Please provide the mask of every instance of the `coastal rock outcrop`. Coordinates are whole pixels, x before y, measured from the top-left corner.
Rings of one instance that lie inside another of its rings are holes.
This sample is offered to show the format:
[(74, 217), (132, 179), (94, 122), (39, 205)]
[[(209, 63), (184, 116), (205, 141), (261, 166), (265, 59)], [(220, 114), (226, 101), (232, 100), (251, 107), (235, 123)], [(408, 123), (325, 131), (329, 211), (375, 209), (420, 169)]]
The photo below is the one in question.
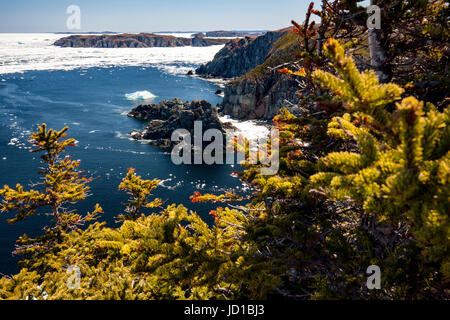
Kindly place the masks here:
[(284, 107), (289, 108), (296, 104), (298, 100), (298, 85), (293, 78), (274, 71), (262, 77), (250, 77), (228, 84), (225, 88), (225, 93), (223, 101), (221, 104), (221, 111), (225, 114), (229, 115), (233, 118), (242, 120), (257, 119), (265, 119), (270, 120), (279, 113), (280, 108)]
[(280, 65), (295, 61), (298, 50), (298, 42), (297, 35), (291, 32), (291, 27), (277, 31), (269, 32), (265, 35), (253, 39), (249, 38), (231, 41), (215, 56), (214, 60), (196, 70), (196, 73), (203, 76), (212, 77), (236, 78), (229, 82), (224, 89), (224, 99), (220, 106), (222, 112), (234, 118), (243, 120), (250, 119), (272, 119), (282, 107), (294, 108), (298, 101), (298, 84), (294, 78), (279, 73)]
[(277, 31), (272, 31), (268, 32), (264, 35), (256, 37), (247, 37), (240, 39), (234, 39), (226, 43), (225, 47), (217, 53), (212, 61), (199, 67), (196, 71), (197, 74), (203, 76), (210, 77), (233, 78), (241, 76), (266, 61), (269, 53), (275, 43), (281, 38), (288, 33), (291, 28), (288, 28)]
[(213, 37), (225, 37), (229, 38), (233, 37), (233, 38), (258, 36), (263, 34), (266, 32), (258, 31), (254, 32), (236, 31), (231, 31), (220, 30), (216, 31), (210, 31), (203, 33), (199, 33), (194, 36)]
[(143, 121), (148, 121), (146, 128), (142, 131), (135, 130), (130, 133), (133, 139), (140, 140), (148, 140), (151, 144), (165, 149), (169, 149), (175, 145), (171, 140), (172, 132), (178, 129), (187, 129), (193, 137), (194, 129), (194, 121), (202, 121), (202, 130), (205, 131), (209, 129), (217, 129), (223, 132), (225, 131), (218, 117), (217, 108), (213, 107), (210, 103), (204, 100), (195, 100), (191, 102), (184, 102), (180, 99), (176, 98), (175, 99), (163, 101), (157, 104), (141, 105), (133, 109), (127, 116)]
[(106, 48), (138, 48), (161, 47), (174, 47), (187, 46), (202, 47), (223, 44), (230, 40), (224, 39), (209, 39), (201, 37), (185, 38), (171, 36), (146, 33), (142, 33), (140, 34), (125, 34), (103, 35), (73, 35), (59, 39), (54, 44), (55, 46), (66, 47), (83, 47)]

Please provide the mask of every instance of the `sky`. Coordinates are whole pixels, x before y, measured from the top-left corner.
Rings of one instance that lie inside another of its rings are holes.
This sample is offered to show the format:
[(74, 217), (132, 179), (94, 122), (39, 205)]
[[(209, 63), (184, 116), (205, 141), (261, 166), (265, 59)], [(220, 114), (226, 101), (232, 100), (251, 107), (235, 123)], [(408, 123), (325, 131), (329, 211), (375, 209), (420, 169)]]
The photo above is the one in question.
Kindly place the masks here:
[[(127, 32), (189, 31), (236, 30), (274, 30), (289, 26), (292, 19), (302, 22), (310, 0), (159, 0), (15, 0), (0, 0), (0, 33), (45, 32), (99, 32), (104, 31)], [(67, 28), (67, 21), (71, 15), (66, 12), (69, 5), (77, 5), (81, 10), (80, 29), (71, 30)]]

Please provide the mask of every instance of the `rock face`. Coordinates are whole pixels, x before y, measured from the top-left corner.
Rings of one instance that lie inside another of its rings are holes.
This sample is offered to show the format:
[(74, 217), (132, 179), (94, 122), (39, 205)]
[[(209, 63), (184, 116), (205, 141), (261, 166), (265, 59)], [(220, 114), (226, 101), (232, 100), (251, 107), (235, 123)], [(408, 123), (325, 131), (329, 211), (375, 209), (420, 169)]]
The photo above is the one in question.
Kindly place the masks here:
[(221, 111), (226, 114), (236, 119), (244, 120), (253, 119), (266, 119), (270, 120), (279, 113), (280, 108), (284, 107), (288, 108), (297, 102), (298, 98), (298, 84), (291, 78), (285, 75), (280, 74), (276, 71), (261, 78), (247, 78), (228, 84), (225, 88), (225, 94), (224, 99), (221, 105)]
[(273, 46), (278, 40), (289, 32), (289, 29), (283, 29), (283, 30), (267, 32), (266, 34), (258, 37), (246, 37), (242, 39), (234, 39), (228, 42), (223, 49), (218, 52), (212, 61), (202, 66), (196, 70), (196, 74), (203, 76), (227, 78), (233, 78), (241, 76), (266, 61), (269, 53)]
[(210, 32), (196, 34), (196, 36), (211, 37), (229, 37), (227, 38), (233, 37), (237, 37), (235, 38), (242, 37), (247, 37), (258, 36), (264, 34), (264, 32), (250, 32), (234, 31), (230, 31), (220, 30), (218, 31), (208, 31)]
[(202, 37), (186, 38), (182, 38), (178, 37), (145, 33), (139, 34), (128, 34), (106, 35), (74, 35), (62, 38), (58, 40), (54, 43), (55, 46), (66, 47), (84, 47), (107, 48), (138, 48), (161, 47), (172, 47), (189, 46), (200, 47), (225, 44), (229, 40), (223, 39), (206, 39)]
[(175, 143), (171, 142), (171, 137), (174, 130), (181, 129), (185, 129), (189, 131), (193, 137), (195, 121), (202, 121), (202, 128), (203, 132), (209, 129), (217, 129), (223, 132), (225, 131), (218, 117), (217, 108), (212, 107), (211, 104), (203, 100), (195, 100), (191, 102), (184, 102), (180, 99), (177, 98), (164, 101), (157, 104), (145, 105), (141, 105), (133, 109), (127, 116), (140, 120), (149, 122), (143, 131), (136, 131), (131, 132), (132, 139), (141, 140), (150, 140), (150, 143), (164, 149), (168, 149), (173, 147)]
[(230, 78), (238, 77), (227, 84), (224, 91), (224, 99), (221, 105), (221, 111), (231, 117), (243, 120), (248, 119), (272, 119), (279, 111), (281, 107), (290, 108), (298, 102), (298, 83), (292, 78), (277, 72), (278, 66), (284, 63), (294, 61), (298, 50), (298, 41), (296, 35), (288, 28), (277, 31), (269, 32), (263, 36), (230, 41), (216, 56), (213, 61), (201, 67), (195, 72), (204, 76)]

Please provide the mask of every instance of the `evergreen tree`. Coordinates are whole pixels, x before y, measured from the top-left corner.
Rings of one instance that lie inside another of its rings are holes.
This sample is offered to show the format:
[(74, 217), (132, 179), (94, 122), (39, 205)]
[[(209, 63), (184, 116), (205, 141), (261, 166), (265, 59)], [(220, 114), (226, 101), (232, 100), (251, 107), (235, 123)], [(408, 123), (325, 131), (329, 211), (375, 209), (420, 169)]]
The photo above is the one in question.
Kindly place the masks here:
[(134, 169), (129, 169), (128, 173), (119, 186), (119, 190), (127, 192), (131, 197), (130, 201), (126, 205), (125, 214), (118, 217), (125, 220), (136, 220), (140, 216), (142, 208), (153, 208), (158, 207), (162, 205), (162, 201), (160, 199), (156, 199), (149, 203), (148, 198), (153, 190), (157, 187), (160, 181), (156, 179), (152, 180), (144, 180), (139, 176), (136, 175)]
[(320, 172), (311, 177), (311, 182), (325, 185), (333, 198), (343, 200), (347, 197), (359, 202), (367, 215), (375, 217), (379, 220), (393, 224), (406, 223), (414, 239), (423, 250), (423, 263), (435, 263), (440, 272), (434, 272), (433, 277), (440, 273), (449, 281), (449, 271), (448, 232), (450, 226), (448, 216), (450, 185), (449, 177), (450, 151), (450, 137), (449, 133), (450, 107), (440, 114), (432, 104), (425, 104), (412, 97), (406, 98), (396, 104), (397, 108), (393, 113), (386, 112), (386, 107), (395, 100), (399, 100), (403, 89), (393, 84), (380, 85), (374, 71), (359, 73), (352, 59), (346, 56), (343, 49), (336, 41), (330, 40), (324, 48), (336, 67), (339, 77), (320, 71), (315, 71), (314, 78), (341, 99), (349, 112), (332, 120), (329, 125), (329, 134), (338, 139), (349, 139), (355, 141), (359, 152), (333, 152), (320, 160)]
[[(245, 297), (264, 298), (268, 289), (276, 285), (277, 279), (264, 271), (271, 262), (247, 259), (256, 254), (253, 247), (241, 240), (242, 228), (233, 211), (219, 209), (211, 214), (216, 216), (216, 225), (210, 227), (196, 214), (181, 206), (172, 205), (158, 213), (142, 214), (142, 208), (154, 209), (161, 206), (161, 199), (150, 201), (149, 196), (158, 184), (158, 180), (144, 180), (135, 174), (135, 169), (130, 169), (118, 188), (131, 194), (130, 202), (125, 204), (126, 208), (120, 227), (114, 229), (105, 227), (105, 223), (94, 222), (86, 229), (58, 226), (59, 236), (50, 247), (39, 246), (39, 255), (26, 256), (22, 261), (24, 268), (14, 277), (3, 276), (0, 280), (0, 299), (151, 299), (227, 299)], [(47, 147), (41, 142), (35, 143), (50, 150), (49, 154), (57, 155), (53, 150), (63, 151), (65, 146), (72, 145), (75, 141), (71, 139), (59, 142), (67, 129), (57, 132), (42, 125), (39, 132), (31, 136), (39, 141), (54, 141)], [(18, 194), (5, 187), (5, 204), (11, 205), (13, 199), (20, 199)], [(74, 275), (73, 268), (78, 268), (79, 282), (77, 286), (71, 286)], [(86, 217), (93, 218), (101, 209), (97, 206), (95, 213)], [(65, 211), (58, 211), (61, 216)]]
[[(25, 254), (21, 263), (24, 267), (17, 276), (0, 278), (0, 299), (261, 299), (278, 296), (294, 299), (431, 299), (448, 298), (449, 270), (449, 193), (450, 152), (449, 109), (446, 105), (448, 45), (448, 27), (447, 1), (371, 1), (382, 8), (382, 30), (370, 31), (375, 42), (368, 48), (367, 12), (357, 0), (323, 1), (319, 11), (311, 3), (303, 26), (293, 21), (295, 31), (300, 37), (300, 55), (293, 71), (282, 65), (280, 72), (296, 76), (299, 81), (302, 98), (296, 116), (284, 108), (273, 122), (280, 132), (280, 170), (276, 176), (260, 175), (261, 165), (249, 164), (251, 152), (246, 141), (236, 140), (237, 149), (246, 151), (245, 171), (239, 176), (258, 190), (250, 197), (242, 197), (230, 192), (220, 195), (194, 193), (190, 200), (195, 203), (208, 201), (224, 205), (210, 212), (216, 222), (210, 227), (195, 213), (182, 206), (172, 205), (160, 210), (163, 201), (149, 199), (159, 180), (142, 180), (131, 168), (118, 188), (131, 196), (118, 228), (107, 228), (104, 223), (95, 222), (82, 231), (81, 224), (94, 219), (102, 209), (98, 206), (84, 217), (66, 209), (69, 204), (86, 198), (89, 179), (82, 176), (78, 169), (80, 163), (59, 155), (76, 142), (72, 139), (62, 140), (68, 130), (55, 131), (43, 125), (31, 137), (37, 151), (46, 151), (42, 158), (46, 166), (40, 190), (4, 187), (0, 192), (2, 212), (18, 212), (10, 222), (14, 223), (45, 208), (50, 208), (53, 222), (44, 235), (35, 239), (20, 237), (18, 251)], [(366, 267), (377, 264), (382, 270), (382, 290), (371, 290), (366, 287)], [(80, 288), (69, 287), (71, 265), (80, 269)], [(384, 63), (369, 64), (370, 53), (384, 57)], [(312, 15), (320, 16), (321, 22), (318, 26), (311, 19)], [(438, 106), (418, 100), (430, 97)], [(406, 68), (414, 61), (418, 68)], [(389, 82), (392, 76), (399, 84)]]
[(74, 147), (76, 142), (73, 138), (63, 140), (67, 135), (67, 126), (60, 131), (47, 128), (46, 124), (42, 124), (36, 133), (31, 135), (31, 142), (34, 147), (30, 152), (44, 152), (41, 156), (42, 162), (46, 166), (39, 171), (43, 181), (32, 185), (36, 189), (24, 190), (23, 186), (18, 183), (14, 189), (6, 185), (0, 190), (0, 194), (4, 199), (0, 206), (1, 212), (17, 212), (14, 218), (8, 220), (9, 224), (14, 224), (36, 213), (52, 217), (51, 224), (45, 227), (45, 234), (36, 238), (30, 238), (24, 234), (17, 242), (16, 253), (34, 257), (46, 252), (63, 241), (64, 233), (71, 230), (75, 230), (85, 223), (93, 220), (103, 211), (98, 204), (92, 213), (82, 216), (68, 209), (69, 205), (85, 199), (89, 190), (87, 183), (93, 179), (80, 175), (84, 172), (78, 170), (81, 161), (71, 160), (69, 156), (61, 157), (68, 146)]

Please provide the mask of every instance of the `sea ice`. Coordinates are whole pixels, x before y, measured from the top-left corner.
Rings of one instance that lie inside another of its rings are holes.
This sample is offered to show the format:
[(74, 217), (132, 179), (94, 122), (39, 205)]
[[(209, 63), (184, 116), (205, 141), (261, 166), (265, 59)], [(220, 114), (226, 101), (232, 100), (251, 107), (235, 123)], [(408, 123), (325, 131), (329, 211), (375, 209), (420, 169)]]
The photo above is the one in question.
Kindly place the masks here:
[(127, 94), (125, 94), (125, 97), (129, 100), (147, 100), (154, 99), (156, 96), (150, 92), (148, 91), (138, 91), (133, 93)]
[(12, 146), (16, 145), (19, 141), (19, 139), (17, 138), (12, 138), (8, 144), (8, 145), (12, 145)]
[(222, 49), (223, 45), (204, 47), (138, 48), (64, 48), (53, 46), (54, 41), (68, 35), (60, 34), (0, 34), (0, 56), (2, 60), (0, 67), (0, 74), (20, 73), (32, 70), (71, 70), (81, 68), (80, 73), (91, 67), (124, 67), (128, 66), (155, 67), (172, 74), (183, 75), (197, 66), (212, 60), (217, 52)]

